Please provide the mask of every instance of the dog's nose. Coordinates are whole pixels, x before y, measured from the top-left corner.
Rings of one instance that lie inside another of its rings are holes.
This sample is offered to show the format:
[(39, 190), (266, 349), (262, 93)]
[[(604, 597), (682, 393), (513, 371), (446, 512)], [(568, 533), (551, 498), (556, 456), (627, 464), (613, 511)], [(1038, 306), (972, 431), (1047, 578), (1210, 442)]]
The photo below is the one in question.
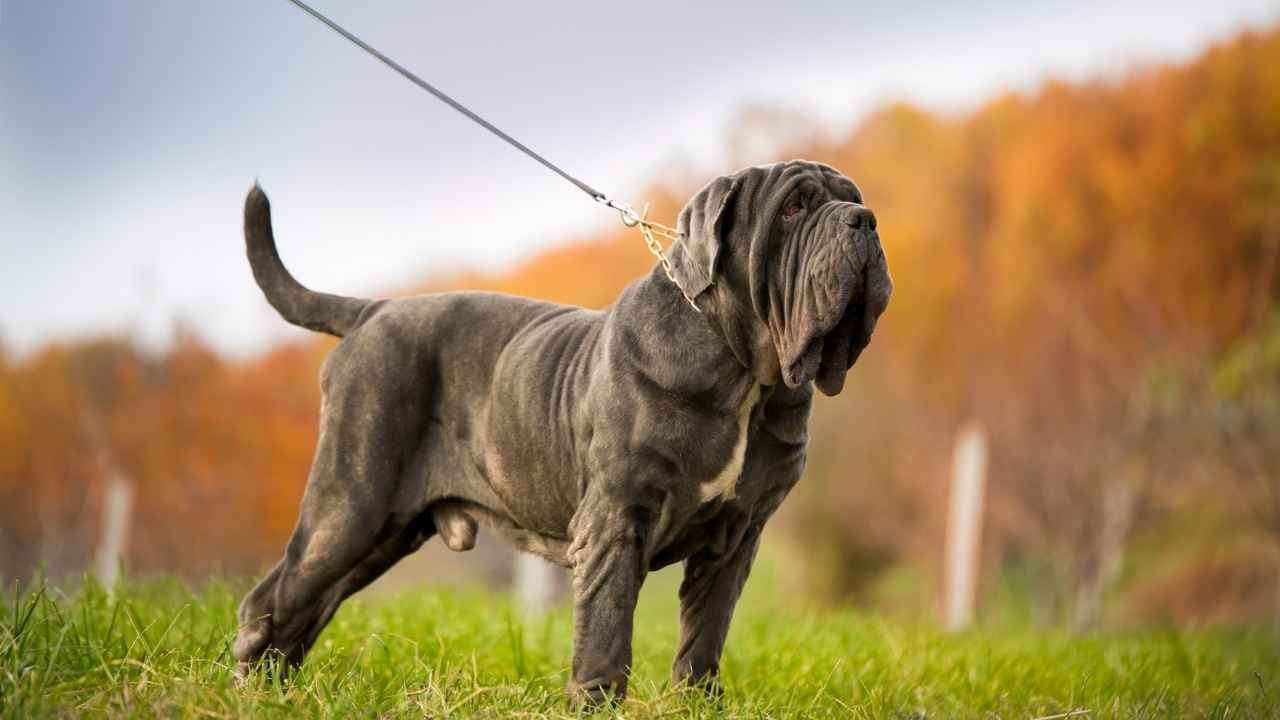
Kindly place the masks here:
[(865, 207), (857, 207), (854, 210), (848, 222), (850, 226), (856, 230), (864, 228), (864, 223), (868, 230), (873, 231), (876, 229), (876, 219), (874, 213), (869, 209)]

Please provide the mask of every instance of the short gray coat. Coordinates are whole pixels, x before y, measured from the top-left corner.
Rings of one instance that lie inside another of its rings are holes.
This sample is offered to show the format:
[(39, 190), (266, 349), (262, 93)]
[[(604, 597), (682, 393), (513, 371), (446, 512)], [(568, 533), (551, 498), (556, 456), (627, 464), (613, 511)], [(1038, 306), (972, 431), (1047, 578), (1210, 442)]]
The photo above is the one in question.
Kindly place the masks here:
[(266, 195), (255, 186), (245, 202), (246, 240), (254, 275), (270, 303), (291, 323), (343, 337), (323, 366), (320, 438), (296, 528), (282, 560), (243, 601), (235, 654), (246, 672), (270, 649), (297, 663), (341, 602), (436, 533), (454, 550), (470, 549), (479, 525), (488, 526), (520, 548), (573, 570), (576, 620), (571, 696), (592, 703), (626, 692), (634, 602), (647, 571), (683, 560), (681, 638), (672, 672), (679, 681), (714, 681), (730, 618), (766, 522), (802, 474), (813, 387), (835, 396), (887, 305), (892, 285), (873, 216), (854, 183), (828, 165), (794, 160), (717, 178), (695, 194), (678, 218), (679, 241), (670, 252), (677, 287), (659, 266), (627, 287), (610, 309), (595, 311), (493, 293), (453, 292), (388, 301), (347, 298), (309, 291), (294, 280), (277, 256)]

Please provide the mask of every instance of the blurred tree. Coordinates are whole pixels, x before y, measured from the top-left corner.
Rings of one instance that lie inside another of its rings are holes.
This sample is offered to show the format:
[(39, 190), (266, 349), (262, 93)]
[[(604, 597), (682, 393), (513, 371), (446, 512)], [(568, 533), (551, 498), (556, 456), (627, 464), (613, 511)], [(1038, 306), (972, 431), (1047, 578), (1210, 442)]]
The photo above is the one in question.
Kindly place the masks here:
[(1280, 348), (1280, 313), (1276, 313), (1257, 336), (1244, 339), (1225, 354), (1213, 377), (1213, 389), (1219, 401), (1217, 417), (1226, 457), (1242, 487), (1247, 513), (1271, 540), (1275, 573), (1274, 624), (1280, 632), (1280, 431)]

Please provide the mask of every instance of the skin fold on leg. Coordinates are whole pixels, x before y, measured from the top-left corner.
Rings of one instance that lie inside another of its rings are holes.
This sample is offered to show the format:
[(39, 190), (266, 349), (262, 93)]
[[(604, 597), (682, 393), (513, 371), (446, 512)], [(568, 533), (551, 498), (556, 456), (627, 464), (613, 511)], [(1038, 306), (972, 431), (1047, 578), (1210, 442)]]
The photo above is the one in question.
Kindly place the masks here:
[(330, 358), (322, 375), (322, 412), (320, 438), (296, 526), (281, 562), (246, 597), (240, 609), (241, 628), (233, 649), (242, 675), (250, 671), (266, 653), (276, 651), (285, 659), (285, 669), (300, 663), (307, 650), (344, 599), (386, 570), (435, 530), (423, 509), (398, 508), (396, 493), (405, 463), (404, 454), (416, 425), (395, 413), (396, 376), (385, 376), (358, 356), (353, 360), (341, 347)]
[(586, 519), (575, 531), (575, 540), (569, 551), (574, 570), (575, 634), (571, 677), (567, 689), (571, 703), (592, 708), (625, 697), (632, 656), (633, 616), (640, 588), (646, 574), (643, 559), (646, 524), (630, 512), (603, 509), (599, 512), (590, 512), (577, 516)]

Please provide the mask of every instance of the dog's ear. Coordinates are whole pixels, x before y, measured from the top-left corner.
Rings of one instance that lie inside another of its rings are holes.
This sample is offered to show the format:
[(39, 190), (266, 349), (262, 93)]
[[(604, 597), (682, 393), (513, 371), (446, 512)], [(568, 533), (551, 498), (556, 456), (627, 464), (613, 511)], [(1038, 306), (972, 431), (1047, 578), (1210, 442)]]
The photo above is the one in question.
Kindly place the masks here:
[(732, 206), (741, 182), (740, 178), (724, 176), (714, 180), (695, 194), (680, 213), (677, 226), (682, 252), (672, 255), (673, 275), (689, 297), (696, 297), (716, 281), (717, 262), (727, 229), (726, 222), (732, 213)]

